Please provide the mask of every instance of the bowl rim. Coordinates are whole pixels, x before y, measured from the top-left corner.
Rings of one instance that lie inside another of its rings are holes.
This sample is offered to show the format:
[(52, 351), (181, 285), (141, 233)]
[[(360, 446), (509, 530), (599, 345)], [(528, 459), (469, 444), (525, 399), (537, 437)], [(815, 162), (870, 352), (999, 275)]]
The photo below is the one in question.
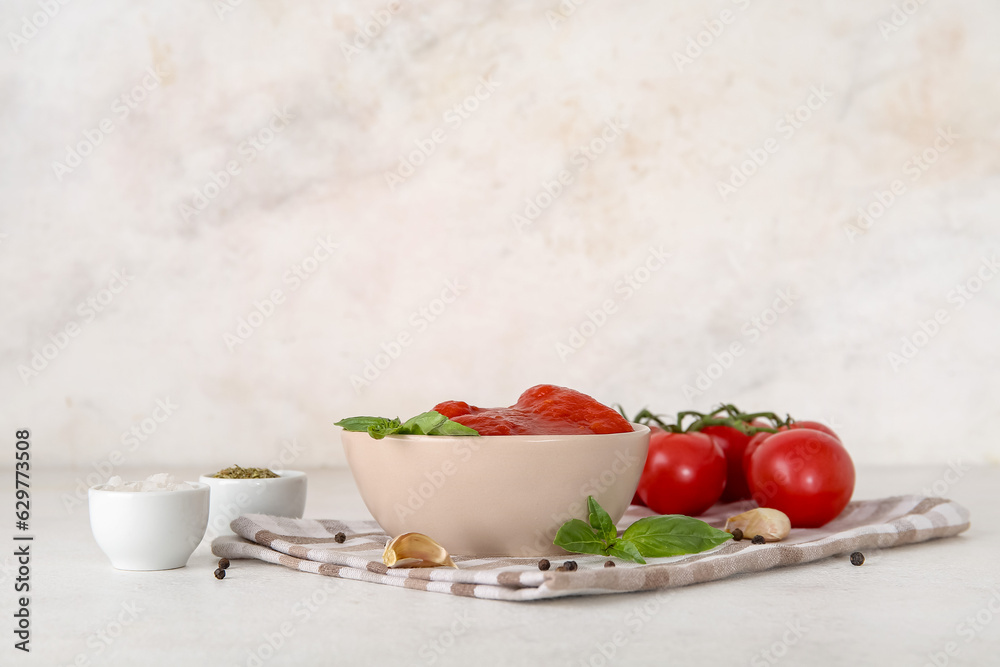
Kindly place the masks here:
[[(652, 432), (648, 425), (630, 422), (633, 427), (633, 431), (602, 434), (589, 433), (565, 434), (492, 435), (481, 436), (463, 435), (389, 435), (380, 439), (381, 441), (400, 442), (441, 442), (474, 441), (478, 443), (485, 441), (498, 441), (518, 443), (535, 442), (563, 442), (574, 439), (585, 438), (602, 438), (608, 440), (625, 439), (631, 436), (648, 434)], [(362, 436), (368, 433), (356, 431), (348, 431), (341, 429), (342, 434), (352, 433)], [(369, 436), (370, 441), (379, 441)]]
[(306, 472), (297, 470), (271, 470), (280, 476), (273, 478), (247, 478), (243, 479), (225, 478), (219, 478), (213, 477), (214, 473), (199, 475), (199, 482), (209, 485), (230, 484), (237, 485), (246, 483), (267, 484), (275, 484), (283, 480), (293, 479), (306, 477)]
[(154, 491), (126, 491), (103, 488), (107, 483), (92, 486), (88, 488), (88, 493), (113, 494), (132, 496), (148, 496), (152, 497), (168, 495), (181, 495), (204, 491), (210, 491), (209, 485), (200, 481), (182, 480), (185, 483), (195, 485), (195, 488), (191, 489), (162, 490)]

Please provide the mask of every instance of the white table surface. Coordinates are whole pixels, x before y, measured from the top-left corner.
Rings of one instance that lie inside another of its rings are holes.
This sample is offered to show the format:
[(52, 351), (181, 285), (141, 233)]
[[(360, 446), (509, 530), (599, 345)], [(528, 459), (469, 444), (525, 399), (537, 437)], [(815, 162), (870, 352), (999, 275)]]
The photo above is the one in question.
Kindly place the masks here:
[[(142, 573), (113, 570), (91, 536), (85, 502), (68, 511), (60, 497), (87, 471), (43, 468), (33, 471), (32, 654), (14, 650), (11, 630), (5, 630), (0, 665), (393, 665), (769, 665), (926, 665), (1000, 665), (1000, 467), (965, 470), (944, 494), (971, 508), (972, 528), (960, 537), (872, 553), (863, 567), (852, 567), (844, 557), (660, 593), (639, 593), (524, 603), (485, 601), (322, 577), (254, 561), (234, 561), (224, 582), (213, 578), (216, 560), (203, 542), (184, 569)], [(310, 470), (307, 518), (369, 518), (347, 469)], [(947, 466), (898, 469), (860, 469), (856, 499), (918, 492), (937, 483), (943, 487)], [(10, 628), (15, 600), (10, 546), (0, 558), (0, 612)], [(3, 471), (0, 484), (13, 512), (12, 473)], [(126, 478), (137, 479), (159, 470), (119, 470)], [(0, 539), (13, 546), (13, 518)], [(183, 478), (195, 479), (196, 470), (171, 470)]]

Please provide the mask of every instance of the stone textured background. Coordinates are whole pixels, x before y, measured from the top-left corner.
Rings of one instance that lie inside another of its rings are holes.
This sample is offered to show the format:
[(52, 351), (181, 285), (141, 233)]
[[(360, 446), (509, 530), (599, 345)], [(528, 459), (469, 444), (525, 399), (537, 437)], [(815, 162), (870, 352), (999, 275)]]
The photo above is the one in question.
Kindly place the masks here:
[(860, 463), (1000, 461), (997, 332), (1000, 321), (1000, 144), (999, 5), (983, 2), (919, 3), (607, 2), (565, 3), (244, 1), (44, 2), (9, 0), (0, 11), (0, 286), (0, 425), (9, 439), (15, 428), (31, 427), (38, 464), (255, 466), (284, 456), (291, 467), (343, 462), (335, 419), (356, 413), (407, 417), (449, 398), (485, 405), (510, 404), (524, 388), (543, 381), (572, 386), (607, 402), (668, 412), (725, 401), (831, 422)]

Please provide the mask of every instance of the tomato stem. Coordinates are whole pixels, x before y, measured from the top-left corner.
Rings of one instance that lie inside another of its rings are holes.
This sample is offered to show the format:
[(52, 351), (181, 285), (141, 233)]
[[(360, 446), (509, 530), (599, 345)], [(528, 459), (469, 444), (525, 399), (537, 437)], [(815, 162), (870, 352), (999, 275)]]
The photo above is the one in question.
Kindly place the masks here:
[[(783, 419), (773, 412), (768, 411), (745, 413), (732, 404), (721, 404), (710, 413), (688, 410), (678, 412), (675, 423), (667, 423), (663, 417), (643, 408), (632, 421), (644, 424), (654, 423), (668, 432), (678, 433), (697, 432), (709, 426), (726, 426), (737, 430), (746, 435), (751, 436), (761, 432), (776, 433), (780, 427), (789, 427), (794, 421), (789, 414)], [(772, 425), (762, 425), (753, 423), (759, 419), (767, 419)], [(695, 418), (684, 428), (684, 421), (691, 417)], [(625, 416), (624, 409), (619, 406), (619, 411)]]

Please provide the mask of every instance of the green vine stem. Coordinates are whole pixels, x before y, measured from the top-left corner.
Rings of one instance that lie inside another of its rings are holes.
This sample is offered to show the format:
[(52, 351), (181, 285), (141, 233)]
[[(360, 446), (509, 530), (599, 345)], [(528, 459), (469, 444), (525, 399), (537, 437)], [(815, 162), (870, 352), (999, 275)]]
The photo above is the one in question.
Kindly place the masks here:
[[(776, 433), (780, 427), (789, 427), (794, 421), (789, 414), (784, 420), (775, 413), (767, 411), (751, 413), (742, 412), (734, 404), (722, 404), (708, 414), (692, 410), (678, 412), (675, 423), (667, 423), (662, 416), (643, 408), (634, 418), (633, 422), (647, 424), (654, 423), (668, 432), (679, 433), (698, 432), (708, 426), (726, 426), (737, 430), (746, 435), (751, 436), (761, 432)], [(765, 419), (771, 422), (770, 426), (753, 423), (759, 419)], [(690, 418), (694, 418), (685, 428), (684, 421)], [(624, 416), (624, 409), (619, 408)]]

